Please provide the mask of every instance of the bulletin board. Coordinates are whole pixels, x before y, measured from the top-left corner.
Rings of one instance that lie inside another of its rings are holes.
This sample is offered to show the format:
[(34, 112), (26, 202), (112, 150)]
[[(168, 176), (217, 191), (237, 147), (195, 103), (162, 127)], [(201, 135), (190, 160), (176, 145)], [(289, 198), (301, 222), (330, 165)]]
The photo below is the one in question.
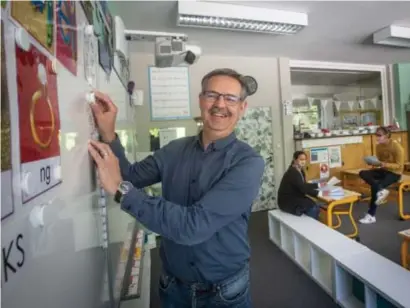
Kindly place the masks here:
[[(94, 5), (84, 4), (77, 1), (1, 1), (1, 52), (2, 64), (1, 127), (2, 149), (1, 155), (2, 189), (2, 305), (9, 307), (112, 307), (112, 276), (109, 261), (109, 237), (106, 206), (108, 198), (100, 188), (97, 180), (95, 167), (88, 153), (88, 141), (96, 136), (95, 123), (85, 94), (95, 87), (116, 97), (127, 96), (126, 90), (115, 76), (104, 80), (98, 76), (107, 76), (101, 67), (97, 48), (83, 48), (98, 45), (98, 39), (94, 34), (86, 37), (84, 29), (94, 11)], [(126, 116), (122, 121), (122, 129), (131, 132), (133, 125)], [(121, 110), (126, 107), (124, 99), (119, 105), (121, 115), (130, 112)], [(117, 242), (126, 240), (118, 236)]]

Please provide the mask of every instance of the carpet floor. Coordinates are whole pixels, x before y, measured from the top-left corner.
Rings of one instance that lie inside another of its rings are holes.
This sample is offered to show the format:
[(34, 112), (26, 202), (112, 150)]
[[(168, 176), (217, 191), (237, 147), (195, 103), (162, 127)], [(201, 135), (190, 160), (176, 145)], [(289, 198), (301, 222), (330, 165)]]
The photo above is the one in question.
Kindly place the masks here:
[[(326, 293), (277, 247), (269, 240), (267, 212), (256, 212), (251, 215), (249, 230), (249, 234), (252, 251), (251, 260), (251, 289), (253, 301), (255, 308), (304, 308), (308, 307), (321, 308), (339, 307), (327, 293)], [(410, 221), (398, 221), (397, 204), (387, 204), (379, 207), (377, 214), (377, 223), (369, 225), (359, 225), (360, 242), (376, 252), (396, 263), (400, 263), (400, 239), (397, 234), (398, 231), (410, 228)], [(151, 281), (151, 308), (160, 308), (158, 293), (158, 282), (161, 266), (161, 262), (159, 258), (158, 247), (152, 250)], [(355, 206), (353, 216), (359, 220), (367, 210), (367, 204), (360, 203)], [(410, 213), (410, 198), (406, 198), (405, 203), (405, 210)], [(342, 226), (341, 232), (350, 231)]]

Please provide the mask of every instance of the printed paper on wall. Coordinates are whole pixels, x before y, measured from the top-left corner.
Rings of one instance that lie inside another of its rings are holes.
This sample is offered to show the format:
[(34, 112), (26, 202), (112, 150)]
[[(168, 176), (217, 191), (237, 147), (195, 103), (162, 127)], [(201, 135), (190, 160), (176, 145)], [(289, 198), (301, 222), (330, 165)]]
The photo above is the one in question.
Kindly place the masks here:
[(329, 161), (329, 157), (328, 148), (326, 147), (322, 147), (320, 148), (312, 148), (310, 151), (310, 162), (311, 164), (324, 163), (328, 163)]
[(3, 21), (1, 21), (1, 219), (5, 218), (13, 213), (14, 209), (13, 205), (12, 182), (12, 166), (11, 143), (10, 103), (8, 89), (5, 51), (4, 44), (4, 32)]
[(105, 25), (103, 18), (99, 10), (94, 10), (94, 31), (98, 38), (98, 51), (99, 63), (108, 76), (111, 72), (112, 66), (112, 56), (110, 53), (110, 44), (109, 42), (110, 38), (110, 34), (108, 29)]
[(76, 5), (75, 1), (71, 0), (60, 0), (56, 2), (57, 19), (56, 22), (57, 27), (56, 40), (57, 47), (56, 48), (56, 52), (57, 58), (72, 74), (77, 75), (77, 33), (76, 10)]
[(328, 148), (329, 154), (329, 162), (330, 168), (338, 168), (342, 167), (342, 159), (341, 146), (334, 146)]
[(59, 139), (60, 122), (57, 89), (57, 75), (50, 73), (50, 60), (33, 45), (28, 52), (23, 50), (16, 44), (17, 79), (18, 95), (19, 119), (20, 148), (22, 195), (23, 203), (28, 201), (55, 186), (61, 182), (60, 170), (61, 166)]
[(55, 46), (54, 37), (54, 1), (11, 1), (11, 16), (23, 27), (44, 47), (51, 53), (54, 54), (54, 44)]
[(326, 179), (330, 177), (330, 168), (328, 163), (320, 163), (320, 179)]

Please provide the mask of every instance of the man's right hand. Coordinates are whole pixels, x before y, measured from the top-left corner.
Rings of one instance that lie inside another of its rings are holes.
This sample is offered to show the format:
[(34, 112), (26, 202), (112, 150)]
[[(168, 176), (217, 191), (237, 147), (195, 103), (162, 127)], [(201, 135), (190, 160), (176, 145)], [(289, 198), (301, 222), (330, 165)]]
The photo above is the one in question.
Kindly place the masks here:
[(92, 103), (91, 106), (96, 123), (99, 133), (101, 137), (104, 142), (109, 143), (116, 139), (115, 131), (115, 127), (116, 117), (118, 110), (117, 108), (108, 95), (102, 93), (98, 91), (94, 91), (95, 97), (95, 103)]

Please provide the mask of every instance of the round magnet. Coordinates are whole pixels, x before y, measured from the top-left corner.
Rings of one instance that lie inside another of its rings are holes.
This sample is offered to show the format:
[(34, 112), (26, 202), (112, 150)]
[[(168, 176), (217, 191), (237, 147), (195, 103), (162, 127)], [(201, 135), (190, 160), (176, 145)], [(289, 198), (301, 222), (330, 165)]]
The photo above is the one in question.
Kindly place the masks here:
[(17, 28), (15, 31), (15, 40), (18, 46), (25, 51), (29, 51), (31, 46), (31, 45), (28, 33), (27, 32), (24, 28)]
[(55, 179), (59, 181), (60, 179), (61, 181), (61, 166), (55, 166), (55, 168), (53, 170), (53, 174)]
[(30, 194), (29, 182), (30, 176), (31, 178), (31, 174), (30, 172), (26, 172), (22, 174), (21, 183), (21, 188), (26, 195)]
[(94, 30), (93, 25), (86, 25), (84, 31), (84, 33), (88, 36), (90, 36), (94, 34)]
[(44, 205), (40, 206), (36, 205), (38, 206), (34, 206), (30, 213), (29, 218), (30, 221), (33, 227), (35, 228), (44, 226), (44, 210), (45, 206)]
[(47, 73), (45, 68), (43, 64), (39, 62), (37, 70), (38, 78), (40, 82), (43, 86), (46, 85), (47, 81)]
[(91, 104), (91, 103), (95, 103), (95, 94), (93, 92), (90, 92), (86, 93), (86, 101)]
[(47, 61), (47, 70), (49, 74), (51, 74), (56, 75), (57, 73), (57, 61), (58, 60), (55, 59)]

